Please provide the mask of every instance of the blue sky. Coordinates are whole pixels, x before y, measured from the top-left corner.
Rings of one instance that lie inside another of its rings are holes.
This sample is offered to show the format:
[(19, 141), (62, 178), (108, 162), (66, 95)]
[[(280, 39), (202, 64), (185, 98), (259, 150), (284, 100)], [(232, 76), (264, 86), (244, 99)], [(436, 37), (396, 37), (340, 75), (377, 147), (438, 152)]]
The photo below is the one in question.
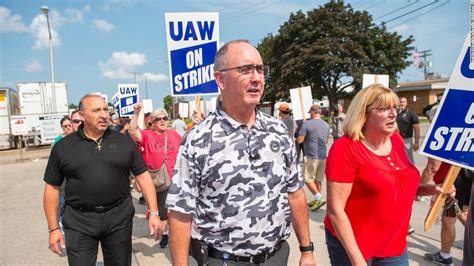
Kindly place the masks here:
[[(164, 16), (164, 12), (219, 12), (220, 22), (220, 38), (221, 42), (239, 38), (249, 39), (255, 45), (269, 33), (276, 33), (281, 25), (288, 19), (290, 12), (305, 11), (315, 8), (328, 1), (302, 0), (297, 1), (283, 0), (209, 0), (191, 1), (111, 0), (94, 1), (78, 0), (0, 0), (0, 87), (16, 87), (16, 82), (50, 81), (49, 47), (46, 20), (40, 9), (40, 5), (47, 5), (50, 10), (49, 16), (53, 32), (55, 76), (56, 81), (66, 81), (68, 85), (68, 94), (69, 102), (77, 103), (81, 96), (87, 93), (99, 91), (108, 94), (109, 100), (117, 89), (117, 83), (133, 83), (133, 72), (139, 72), (137, 79), (144, 97), (145, 85), (142, 75), (146, 72), (148, 83), (148, 90), (155, 108), (162, 106), (162, 98), (170, 93)], [(388, 30), (395, 31), (404, 36), (414, 35), (415, 45), (419, 51), (431, 49), (432, 71), (446, 76), (450, 75), (469, 28), (469, 0), (355, 0), (347, 1), (357, 10), (367, 10), (375, 19), (376, 24), (395, 19), (387, 24)], [(423, 72), (414, 66), (410, 66), (399, 76), (401, 82), (423, 79)], [(419, 8), (419, 10), (397, 19), (394, 18)], [(408, 5), (404, 9), (394, 11)]]

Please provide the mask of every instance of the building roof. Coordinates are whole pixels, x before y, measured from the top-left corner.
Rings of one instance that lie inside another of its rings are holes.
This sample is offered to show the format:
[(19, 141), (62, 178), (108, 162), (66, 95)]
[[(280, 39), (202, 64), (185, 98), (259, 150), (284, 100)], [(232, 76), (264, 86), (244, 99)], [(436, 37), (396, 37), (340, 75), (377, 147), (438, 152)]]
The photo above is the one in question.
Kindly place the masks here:
[(428, 80), (405, 82), (399, 83), (399, 84), (395, 89), (396, 93), (397, 92), (413, 91), (424, 90), (445, 89), (447, 87), (449, 79), (447, 78), (443, 78), (445, 79)]

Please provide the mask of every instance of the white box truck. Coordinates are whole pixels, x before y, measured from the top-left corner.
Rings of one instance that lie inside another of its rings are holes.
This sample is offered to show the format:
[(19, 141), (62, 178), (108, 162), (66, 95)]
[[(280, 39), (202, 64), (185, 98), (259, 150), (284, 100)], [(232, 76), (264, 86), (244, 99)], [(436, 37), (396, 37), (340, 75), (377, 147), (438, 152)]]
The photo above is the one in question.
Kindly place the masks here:
[(0, 90), (0, 150), (9, 149), (14, 148), (16, 143), (14, 136), (11, 135), (10, 120), (10, 116), (20, 114), (19, 97), (17, 91), (7, 87), (1, 87)]
[(24, 82), (20, 83), (17, 83), (21, 114), (26, 116), (28, 130), (27, 145), (42, 145), (52, 143), (51, 136), (55, 134), (57, 135), (63, 133), (58, 122), (57, 126), (52, 125), (50, 120), (58, 120), (59, 122), (61, 116), (69, 115), (67, 93), (67, 86), (66, 82), (55, 82), (54, 90), (51, 82)]
[(68, 110), (67, 87), (66, 82), (56, 82), (53, 90), (51, 82), (29, 82), (27, 83), (17, 83), (18, 92), (20, 97), (20, 106), (22, 115), (38, 114), (42, 115), (47, 114), (67, 114)]

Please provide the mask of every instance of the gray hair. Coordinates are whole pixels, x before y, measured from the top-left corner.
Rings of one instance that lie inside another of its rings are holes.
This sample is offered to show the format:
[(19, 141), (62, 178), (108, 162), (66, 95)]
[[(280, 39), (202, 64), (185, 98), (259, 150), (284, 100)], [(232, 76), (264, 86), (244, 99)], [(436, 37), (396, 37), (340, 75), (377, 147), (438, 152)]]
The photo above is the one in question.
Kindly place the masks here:
[(166, 110), (164, 109), (157, 109), (153, 111), (150, 115), (150, 120), (152, 120), (152, 121), (157, 117), (161, 116), (165, 116), (168, 117), (168, 114)]
[(223, 68), (223, 67), (225, 64), (226, 54), (230, 45), (240, 43), (245, 43), (250, 44), (250, 42), (248, 40), (244, 39), (235, 39), (237, 40), (233, 40), (226, 43), (218, 50), (215, 56), (214, 65), (214, 71), (218, 71)]

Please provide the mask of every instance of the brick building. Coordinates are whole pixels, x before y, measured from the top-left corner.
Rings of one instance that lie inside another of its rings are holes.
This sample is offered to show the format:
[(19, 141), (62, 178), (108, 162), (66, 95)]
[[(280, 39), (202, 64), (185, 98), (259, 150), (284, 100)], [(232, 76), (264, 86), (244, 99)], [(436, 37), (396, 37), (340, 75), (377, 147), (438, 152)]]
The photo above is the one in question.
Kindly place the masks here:
[(418, 114), (418, 115), (422, 115), (422, 111), (423, 107), (436, 101), (436, 95), (439, 93), (443, 93), (447, 87), (448, 83), (448, 79), (446, 77), (445, 79), (425, 80), (419, 81), (405, 82), (399, 83), (395, 90), (399, 97), (403, 96), (407, 98), (409, 110), (410, 109)]

